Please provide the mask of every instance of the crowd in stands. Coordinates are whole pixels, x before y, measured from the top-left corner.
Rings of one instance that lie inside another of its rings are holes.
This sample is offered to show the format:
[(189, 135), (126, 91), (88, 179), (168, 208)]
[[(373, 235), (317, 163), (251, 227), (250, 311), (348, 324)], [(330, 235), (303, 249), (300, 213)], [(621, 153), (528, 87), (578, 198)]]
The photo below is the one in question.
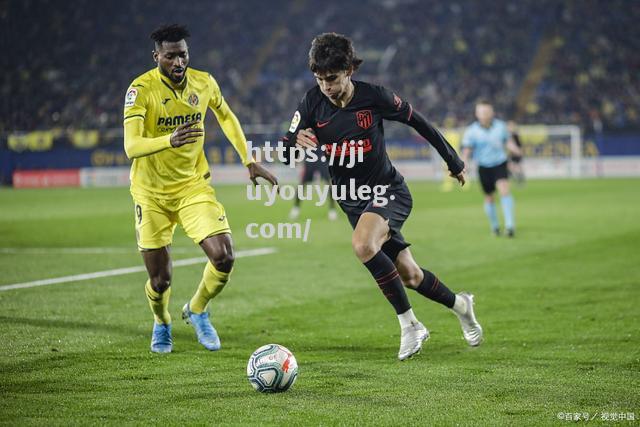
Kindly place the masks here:
[(637, 23), (640, 18), (640, 1), (598, 1), (568, 2), (559, 12), (555, 22), (554, 56), (546, 71), (545, 79), (538, 89), (536, 105), (540, 108), (531, 115), (541, 122), (552, 122), (558, 120), (562, 122), (583, 124), (587, 131), (600, 132), (604, 129), (640, 129), (640, 31)]
[[(640, 2), (622, 0), (561, 2), (550, 0), (500, 0), (485, 2), (462, 0), (425, 2), (418, 0), (304, 1), (190, 1), (182, 3), (143, 0), (103, 2), (38, 0), (11, 1), (1, 17), (6, 63), (1, 82), (0, 133), (56, 128), (101, 129), (120, 128), (124, 94), (131, 79), (153, 67), (149, 34), (159, 23), (184, 23), (190, 28), (191, 67), (210, 71), (216, 77), (228, 102), (244, 124), (274, 124), (285, 128), (303, 93), (315, 83), (307, 65), (307, 54), (313, 35), (332, 30), (352, 37), (358, 54), (366, 61), (355, 78), (386, 84), (439, 126), (461, 126), (473, 120), (473, 104), (480, 96), (492, 99), (500, 115), (526, 123), (579, 124), (587, 131), (640, 129)], [(554, 48), (544, 73), (524, 111), (517, 111), (517, 100), (542, 40), (551, 40)]]

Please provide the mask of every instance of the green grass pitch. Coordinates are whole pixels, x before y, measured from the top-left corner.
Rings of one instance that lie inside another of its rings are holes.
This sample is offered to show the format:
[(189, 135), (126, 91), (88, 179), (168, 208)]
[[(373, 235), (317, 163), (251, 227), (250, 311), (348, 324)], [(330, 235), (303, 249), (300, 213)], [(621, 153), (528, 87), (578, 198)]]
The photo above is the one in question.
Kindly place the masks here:
[[(244, 232), (247, 223), (284, 222), (291, 202), (279, 202), (271, 208), (246, 200), (245, 186), (218, 187), (218, 196), (227, 208), (237, 250), (274, 246), (276, 254), (237, 259), (230, 286), (212, 303), (213, 320), (221, 336), (223, 349), (212, 354), (199, 346), (192, 330), (179, 319), (180, 308), (197, 287), (203, 264), (175, 268), (171, 306), (174, 323), (174, 354), (156, 355), (148, 352), (152, 319), (143, 291), (145, 272), (48, 286), (0, 291), (0, 423), (11, 425), (127, 424), (294, 425), (529, 425), (568, 424), (557, 413), (589, 413), (597, 423), (606, 423), (602, 414), (634, 413), (636, 423), (640, 416), (640, 180), (535, 181), (514, 189), (519, 230), (515, 240), (490, 236), (477, 183), (469, 191), (439, 192), (436, 183), (411, 183), (415, 207), (403, 231), (419, 264), (432, 270), (455, 291), (468, 290), (476, 294), (476, 313), (485, 330), (485, 343), (476, 349), (466, 346), (454, 314), (411, 291), (410, 299), (417, 316), (432, 332), (421, 354), (406, 362), (396, 361), (400, 330), (394, 313), (350, 248), (350, 228), (343, 215), (337, 223), (326, 220), (326, 209), (303, 204), (302, 215), (312, 218), (309, 241), (249, 239)], [(134, 244), (133, 209), (127, 189), (0, 190), (0, 285), (143, 265)], [(265, 396), (254, 391), (245, 377), (246, 362), (254, 349), (272, 341), (289, 347), (300, 365), (297, 383), (286, 393)], [(174, 239), (174, 260), (202, 255), (179, 228)], [(56, 248), (110, 248), (103, 253), (84, 253)]]

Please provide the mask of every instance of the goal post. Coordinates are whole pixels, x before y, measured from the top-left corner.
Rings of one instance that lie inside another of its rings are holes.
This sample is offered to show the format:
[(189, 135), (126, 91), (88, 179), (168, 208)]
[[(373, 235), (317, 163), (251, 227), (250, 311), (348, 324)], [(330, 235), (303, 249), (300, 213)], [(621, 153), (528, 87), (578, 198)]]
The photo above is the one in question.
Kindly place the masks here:
[(517, 129), (521, 140), (525, 163), (529, 163), (527, 168), (532, 176), (566, 177), (577, 178), (582, 177), (583, 141), (580, 127), (575, 125), (522, 125)]

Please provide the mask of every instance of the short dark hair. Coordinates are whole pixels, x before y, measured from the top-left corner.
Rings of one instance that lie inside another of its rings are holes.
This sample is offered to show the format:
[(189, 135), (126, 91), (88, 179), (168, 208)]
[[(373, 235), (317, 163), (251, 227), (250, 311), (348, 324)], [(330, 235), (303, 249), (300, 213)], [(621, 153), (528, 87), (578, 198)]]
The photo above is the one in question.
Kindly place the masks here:
[(324, 33), (317, 36), (313, 39), (309, 53), (309, 66), (312, 72), (317, 73), (322, 73), (351, 70), (356, 71), (363, 61), (362, 59), (356, 57), (354, 49), (351, 40), (343, 35), (335, 33)]
[(150, 37), (155, 43), (158, 48), (164, 41), (171, 42), (177, 42), (187, 38), (191, 35), (190, 34), (185, 25), (172, 24), (170, 25), (164, 25), (159, 27), (151, 33)]

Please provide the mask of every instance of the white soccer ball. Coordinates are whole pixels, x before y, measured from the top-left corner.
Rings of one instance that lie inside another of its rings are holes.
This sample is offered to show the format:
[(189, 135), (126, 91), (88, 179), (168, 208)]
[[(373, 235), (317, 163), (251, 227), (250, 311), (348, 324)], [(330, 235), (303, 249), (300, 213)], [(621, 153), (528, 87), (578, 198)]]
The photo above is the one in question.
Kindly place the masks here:
[(288, 390), (297, 378), (298, 368), (297, 362), (293, 354), (286, 347), (276, 344), (267, 344), (255, 350), (249, 359), (247, 366), (247, 375), (248, 379), (254, 388), (261, 392), (282, 392)]

